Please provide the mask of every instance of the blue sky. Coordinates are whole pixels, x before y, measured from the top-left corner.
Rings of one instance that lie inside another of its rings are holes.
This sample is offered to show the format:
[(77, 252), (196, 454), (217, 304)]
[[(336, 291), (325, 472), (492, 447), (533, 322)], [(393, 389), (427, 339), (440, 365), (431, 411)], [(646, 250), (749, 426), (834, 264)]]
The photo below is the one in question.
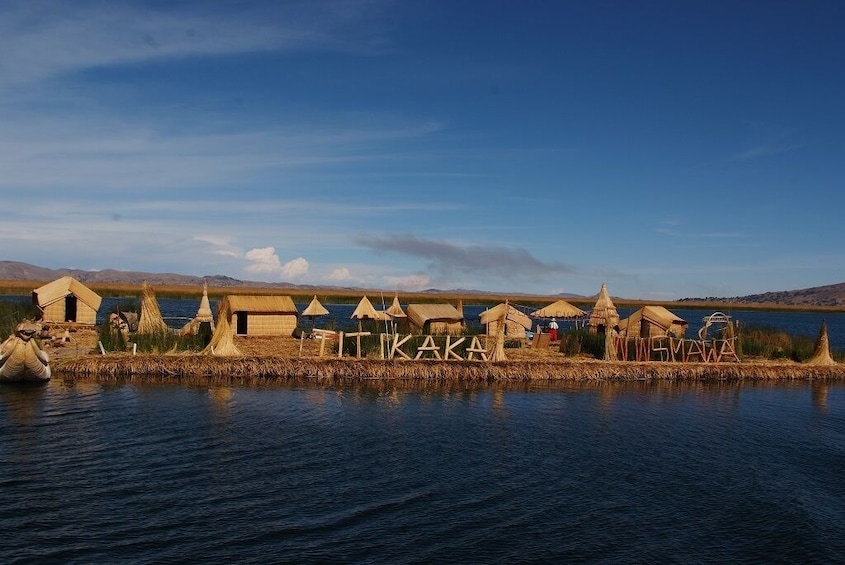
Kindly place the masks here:
[(364, 287), (397, 291), (433, 288), (593, 295), (604, 282), (613, 296), (661, 300), (795, 289), (845, 282), (842, 224), (845, 151), (845, 3), (811, 1), (387, 1), (99, 1), (0, 0), (0, 186), (2, 193), (1, 258), (53, 268), (117, 269)]

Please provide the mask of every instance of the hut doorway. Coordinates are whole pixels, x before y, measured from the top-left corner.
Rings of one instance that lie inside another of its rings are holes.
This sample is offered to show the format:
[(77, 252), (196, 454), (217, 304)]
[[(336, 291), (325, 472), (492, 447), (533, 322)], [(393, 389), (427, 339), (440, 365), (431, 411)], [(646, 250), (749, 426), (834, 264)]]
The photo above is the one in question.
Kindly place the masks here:
[(72, 294), (65, 297), (65, 322), (76, 322), (77, 314), (77, 297)]
[(236, 335), (248, 335), (248, 312), (237, 312), (236, 331)]

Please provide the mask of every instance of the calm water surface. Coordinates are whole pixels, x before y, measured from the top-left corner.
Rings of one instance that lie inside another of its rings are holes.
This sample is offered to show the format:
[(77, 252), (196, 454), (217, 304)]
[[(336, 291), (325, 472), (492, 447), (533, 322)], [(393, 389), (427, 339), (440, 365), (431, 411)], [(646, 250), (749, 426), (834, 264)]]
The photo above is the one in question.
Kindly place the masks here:
[(331, 387), (284, 385), (255, 388), (157, 384), (54, 381), (40, 388), (0, 387), (0, 560), (5, 563), (339, 562), (343, 563), (744, 562), (842, 563), (845, 559), (845, 387), (841, 384), (622, 384), (516, 387)]

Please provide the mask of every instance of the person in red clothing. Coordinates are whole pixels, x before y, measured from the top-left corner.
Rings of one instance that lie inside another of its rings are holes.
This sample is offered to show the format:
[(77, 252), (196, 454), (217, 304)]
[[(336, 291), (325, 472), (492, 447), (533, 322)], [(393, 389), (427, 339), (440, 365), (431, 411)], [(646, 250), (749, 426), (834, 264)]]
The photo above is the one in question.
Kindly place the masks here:
[(558, 338), (558, 325), (555, 318), (553, 318), (548, 327), (551, 341), (556, 341)]

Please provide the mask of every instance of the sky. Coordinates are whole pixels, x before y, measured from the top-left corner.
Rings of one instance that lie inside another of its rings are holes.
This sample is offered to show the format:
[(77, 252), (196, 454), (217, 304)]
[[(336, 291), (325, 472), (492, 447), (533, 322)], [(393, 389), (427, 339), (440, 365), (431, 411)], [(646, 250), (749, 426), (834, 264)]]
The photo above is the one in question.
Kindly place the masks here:
[(113, 269), (402, 291), (468, 289), (507, 293), (595, 295), (604, 282), (612, 296), (648, 300), (738, 296), (845, 282), (843, 211), (845, 200), (845, 3), (838, 1), (503, 1), (499, 0), (107, 1), (0, 0), (0, 258), (51, 268)]

